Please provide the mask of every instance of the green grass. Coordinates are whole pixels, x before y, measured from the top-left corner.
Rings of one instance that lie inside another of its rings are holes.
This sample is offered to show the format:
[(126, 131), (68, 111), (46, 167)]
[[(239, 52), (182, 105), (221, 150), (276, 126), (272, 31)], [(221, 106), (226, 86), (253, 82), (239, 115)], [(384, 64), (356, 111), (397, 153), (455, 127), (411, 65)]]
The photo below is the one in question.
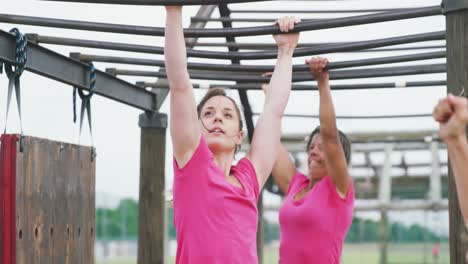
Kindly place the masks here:
[[(449, 253), (448, 244), (441, 244), (439, 258), (437, 262), (433, 262), (431, 253), (432, 249), (432, 244), (420, 244), (415, 243), (411, 244), (390, 244), (388, 252), (388, 264), (438, 264), (449, 264)], [(347, 264), (356, 264), (367, 263), (371, 264), (379, 262), (379, 245), (374, 243), (367, 243), (365, 244), (346, 244), (343, 250), (342, 263)], [(265, 247), (264, 256), (264, 264), (278, 263), (278, 249), (274, 247)], [(136, 258), (123, 258), (121, 259), (116, 259), (96, 260), (95, 264), (136, 264)], [(171, 257), (167, 263), (172, 264), (175, 262), (174, 257)]]

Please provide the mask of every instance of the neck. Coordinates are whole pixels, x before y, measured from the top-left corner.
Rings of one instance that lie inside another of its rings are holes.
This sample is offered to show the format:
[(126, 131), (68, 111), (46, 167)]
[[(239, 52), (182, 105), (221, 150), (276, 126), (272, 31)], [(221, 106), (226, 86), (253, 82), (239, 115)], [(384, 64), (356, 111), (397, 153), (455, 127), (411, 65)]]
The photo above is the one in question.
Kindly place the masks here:
[(310, 181), (309, 183), (309, 187), (312, 188), (316, 183), (321, 181), (322, 180), (324, 176), (322, 175), (315, 175), (312, 171), (309, 176)]
[(309, 188), (311, 189), (314, 185), (320, 181), (321, 181), (321, 177), (320, 179), (312, 179), (311, 177), (309, 184)]
[(228, 152), (223, 152), (214, 154), (213, 159), (214, 163), (223, 171), (225, 176), (229, 176), (231, 166), (234, 160), (234, 155), (232, 151)]

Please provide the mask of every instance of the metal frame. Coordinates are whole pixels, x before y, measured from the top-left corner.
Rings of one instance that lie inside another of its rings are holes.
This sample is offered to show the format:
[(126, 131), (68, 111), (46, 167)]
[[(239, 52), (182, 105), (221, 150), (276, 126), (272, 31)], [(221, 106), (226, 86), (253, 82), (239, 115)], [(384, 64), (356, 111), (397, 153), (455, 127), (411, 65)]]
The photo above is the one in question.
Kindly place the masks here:
[[(293, 57), (304, 56), (309, 56), (322, 54), (352, 51), (376, 48), (404, 44), (427, 41), (441, 40), (445, 39), (445, 31), (434, 32), (403, 36), (380, 39), (345, 43), (345, 44), (322, 45), (314, 47), (304, 48), (297, 48), (294, 53)], [(161, 47), (110, 42), (64, 38), (38, 35), (39, 34), (27, 34), (28, 39), (36, 43), (63, 45), (104, 49), (126, 51), (164, 55), (164, 49)], [(187, 56), (191, 57), (230, 60), (234, 59), (243, 60), (275, 59), (277, 55), (277, 50), (272, 50), (257, 52), (240, 52), (236, 51), (220, 52), (201, 50), (195, 50), (187, 49)]]
[[(89, 65), (74, 60), (32, 43), (28, 43), (28, 60), (25, 69), (40, 75), (74, 86), (89, 90), (88, 75), (89, 77)], [(157, 111), (156, 105), (157, 101), (156, 95), (137, 86), (129, 83), (98, 70), (95, 70), (96, 76), (96, 86), (95, 93), (122, 103), (147, 111)], [(0, 61), (7, 63), (15, 63), (15, 40), (14, 36), (6, 32), (0, 30)]]
[[(397, 83), (393, 82), (381, 83), (369, 83), (342, 85), (338, 84), (338, 85), (331, 84), (331, 90), (346, 90), (369, 89), (377, 89), (400, 88), (408, 88), (412, 87), (416, 88), (420, 87), (441, 86), (446, 86), (447, 82), (444, 80), (440, 80), (438, 81), (421, 81), (401, 82)], [(196, 89), (207, 89), (217, 87), (222, 87), (230, 89), (259, 90), (262, 90), (262, 84), (254, 83), (226, 84), (208, 84), (192, 83), (192, 87)], [(150, 88), (169, 89), (169, 84), (167, 83), (144, 82), (141, 81), (136, 83), (137, 86), (145, 88), (150, 87)], [(305, 91), (318, 90), (318, 87), (315, 85), (310, 85), (292, 84), (292, 90), (299, 91)]]
[(301, 14), (326, 14), (349, 13), (370, 13), (383, 12), (402, 11), (411, 9), (413, 8), (401, 8), (397, 9), (352, 9), (330, 10), (262, 10), (257, 9), (241, 10), (231, 10), (231, 13), (241, 13), (266, 14), (264, 13), (273, 14), (288, 14), (292, 13)]
[[(339, 119), (386, 119), (407, 118), (417, 118), (428, 117), (432, 117), (432, 114), (410, 114), (408, 115), (370, 115), (366, 116), (352, 115), (337, 115), (336, 118)], [(284, 114), (283, 117), (294, 118), (319, 118), (319, 115), (294, 114)], [(257, 116), (261, 114), (259, 113), (255, 113), (253, 114)]]
[[(268, 43), (234, 43), (230, 42), (220, 43), (216, 43), (198, 42), (196, 47), (234, 47), (239, 49), (250, 50), (261, 50), (276, 49), (276, 45)], [(432, 49), (444, 49), (447, 47), (444, 45), (429, 45), (425, 46), (415, 46), (409, 47), (391, 48), (383, 49), (385, 48), (377, 49), (367, 50), (364, 52), (372, 52), (405, 51), (409, 50)], [(352, 42), (332, 42), (328, 43), (299, 43), (296, 48), (313, 47), (319, 47), (325, 45), (334, 45), (339, 44), (354, 43)], [(357, 50), (353, 52), (358, 52)]]
[[(158, 27), (146, 27), (92, 22), (69, 20), (45, 18), (4, 14), (0, 14), (0, 22), (41, 26), (55, 27), (84, 30), (128, 34), (158, 36), (164, 36), (164, 28)], [(365, 15), (314, 21), (306, 21), (298, 24), (292, 32), (298, 32), (351, 26), (414, 18), (441, 15), (442, 11), (440, 5), (402, 11), (397, 11)], [(224, 38), (226, 37), (268, 35), (281, 33), (277, 25), (263, 26), (239, 28), (221, 29), (194, 29), (190, 28), (184, 29), (184, 33), (185, 37), (195, 37), (199, 38), (208, 37), (219, 37)], [(114, 4), (117, 1), (111, 0)], [(141, 0), (131, 0), (135, 2)]]
[[(404, 62), (445, 58), (447, 52), (443, 51), (437, 51), (439, 52), (434, 52), (406, 55), (358, 60), (335, 62), (329, 62), (327, 69), (337, 69), (366, 66), (397, 63)], [(199, 63), (192, 63), (188, 62), (188, 69), (197, 70), (227, 71), (236, 72), (269, 72), (274, 70), (275, 65), (251, 65), (229, 64)], [(72, 53), (83, 61), (92, 62), (106, 62), (138, 65), (164, 67), (165, 65), (164, 60), (155, 60), (139, 58), (132, 58), (109, 56), (89, 55), (77, 53)], [(309, 68), (307, 64), (293, 65), (293, 71), (309, 71)]]
[[(330, 80), (348, 79), (381, 77), (424, 74), (445, 73), (446, 71), (446, 64), (433, 64), (431, 65), (418, 65), (394, 67), (385, 67), (370, 69), (346, 70), (330, 71)], [(215, 73), (204, 71), (191, 70), (189, 73), (192, 79), (211, 80), (217, 80), (243, 82), (251, 82), (268, 83), (271, 77), (263, 77), (258, 74), (248, 74), (246, 73), (235, 75), (230, 72), (215, 72)], [(106, 72), (116, 75), (151, 77), (166, 78), (166, 73), (161, 72), (137, 70), (130, 70), (111, 68), (107, 68)], [(301, 73), (293, 73), (292, 82), (302, 82), (315, 80), (310, 73)]]

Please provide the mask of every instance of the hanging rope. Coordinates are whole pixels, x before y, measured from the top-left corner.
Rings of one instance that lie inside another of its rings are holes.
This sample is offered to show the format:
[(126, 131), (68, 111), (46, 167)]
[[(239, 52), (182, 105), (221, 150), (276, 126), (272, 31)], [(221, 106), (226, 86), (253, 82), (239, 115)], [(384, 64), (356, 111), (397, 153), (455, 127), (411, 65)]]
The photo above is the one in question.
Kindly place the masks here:
[[(87, 112), (88, 123), (90, 131), (91, 141), (91, 145), (94, 146), (93, 140), (92, 128), (91, 109), (91, 99), (95, 91), (96, 83), (96, 79), (95, 68), (93, 64), (89, 63), (90, 67), (89, 82), (89, 93), (86, 95), (82, 88), (74, 87), (73, 92), (73, 122), (76, 123), (76, 95), (77, 91), (81, 101), (80, 122), (79, 137), (81, 137), (83, 122), (85, 112)], [(94, 159), (94, 147), (93, 148), (92, 159)]]
[(20, 78), (25, 68), (27, 60), (27, 40), (23, 34), (16, 28), (14, 28), (9, 31), (16, 36), (15, 49), (15, 61), (14, 65), (9, 63), (5, 63), (5, 71), (9, 80), (7, 101), (7, 105), (4, 134), (7, 130), (7, 123), (12, 94), (14, 88), (16, 96), (19, 117), (20, 121), (21, 137), (23, 136), (23, 131), (21, 109), (20, 83)]

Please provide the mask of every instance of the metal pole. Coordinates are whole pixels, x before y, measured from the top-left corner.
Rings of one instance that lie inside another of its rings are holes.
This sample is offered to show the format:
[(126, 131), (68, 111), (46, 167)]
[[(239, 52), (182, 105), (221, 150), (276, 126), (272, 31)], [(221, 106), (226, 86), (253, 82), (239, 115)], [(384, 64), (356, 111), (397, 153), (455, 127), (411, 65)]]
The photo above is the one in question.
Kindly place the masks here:
[[(201, 22), (199, 21), (208, 22), (222, 22), (241, 23), (273, 23), (278, 20), (275, 18), (228, 18), (224, 17), (216, 18), (206, 18), (192, 17), (191, 20), (193, 22)], [(305, 21), (316, 21), (325, 20), (323, 19), (302, 19), (303, 23)]]
[[(140, 26), (102, 23), (70, 20), (44, 18), (38, 17), (22, 16), (7, 14), (0, 14), (0, 22), (16, 24), (22, 24), (85, 30), (126, 34), (160, 36), (164, 36), (164, 28), (160, 27), (144, 27)], [(306, 21), (299, 24), (294, 28), (293, 32), (297, 32), (350, 26), (391, 21), (438, 15), (442, 14), (441, 6), (426, 7), (408, 10), (381, 13), (323, 20), (317, 21)], [(269, 35), (281, 33), (277, 25), (272, 25), (268, 26), (264, 26), (223, 29), (194, 29), (190, 28), (184, 29), (184, 33), (185, 37), (225, 37)], [(110, 0), (108, 2), (117, 3), (115, 0)], [(131, 0), (135, 2), (141, 0)]]
[[(331, 90), (345, 90), (368, 89), (395, 88), (423, 87), (436, 86), (446, 86), (446, 80), (442, 81), (421, 81), (407, 82), (391, 83), (393, 82), (385, 83), (372, 83), (340, 85), (331, 85)], [(263, 84), (256, 83), (228, 84), (206, 84), (192, 83), (193, 88), (198, 89), (210, 88), (217, 87), (225, 87), (231, 89), (261, 90)], [(156, 88), (169, 89), (168, 84), (166, 83), (144, 82), (137, 82), (136, 85), (143, 88), (149, 87)], [(292, 84), (292, 90), (301, 91), (318, 90), (318, 87), (315, 85), (310, 85)]]
[[(441, 58), (445, 58), (447, 52), (443, 51), (434, 52), (397, 56), (367, 59), (337, 62), (329, 62), (327, 69), (336, 69), (367, 66), (386, 64), (433, 59)], [(188, 68), (192, 70), (205, 70), (220, 71), (243, 72), (250, 72), (254, 71), (261, 72), (270, 72), (274, 70), (275, 65), (251, 65), (229, 64), (199, 63), (192, 63), (188, 62)], [(116, 57), (110, 56), (88, 55), (76, 53), (72, 55), (81, 59), (80, 60), (88, 62), (105, 62), (150, 66), (164, 67), (164, 60), (156, 60), (137, 58)], [(293, 71), (308, 71), (309, 66), (305, 64), (293, 65)]]
[(389, 240), (388, 221), (388, 213), (386, 207), (390, 205), (391, 200), (392, 188), (392, 183), (391, 174), (392, 164), (391, 157), (394, 145), (395, 144), (387, 144), (385, 147), (385, 158), (383, 167), (381, 173), (379, 185), (378, 196), (379, 201), (382, 205), (380, 225), (380, 237), (381, 241), (380, 246), (380, 264), (388, 264), (388, 244)]
[[(408, 115), (376, 115), (362, 116), (344, 115), (340, 116), (336, 116), (337, 119), (384, 119), (405, 118), (415, 118), (428, 117), (432, 117), (432, 114), (410, 114)], [(294, 114), (284, 114), (283, 117), (302, 118), (319, 118), (319, 115)], [(261, 113), (254, 113), (254, 115), (258, 115)]]
[[(418, 65), (410, 66), (392, 67), (369, 69), (350, 70), (330, 71), (330, 80), (346, 79), (368, 78), (394, 76), (411, 75), (423, 74), (442, 73), (446, 72), (446, 64), (434, 64), (432, 65)], [(264, 77), (257, 75), (245, 74), (234, 75), (229, 72), (216, 72), (196, 71), (194, 70), (189, 72), (192, 79), (213, 80), (217, 80), (243, 82), (256, 82), (265, 83), (269, 82), (270, 77)], [(116, 75), (139, 76), (166, 78), (166, 73), (151, 71), (129, 70), (110, 68), (105, 70)], [(311, 74), (297, 73), (293, 75), (293, 82), (301, 82), (314, 80)]]
[[(373, 40), (370, 40), (340, 44), (327, 45), (305, 48), (298, 48), (295, 50), (294, 57), (316, 55), (329, 53), (344, 52), (369, 49), (404, 44), (427, 41), (441, 40), (445, 40), (445, 31), (426, 33), (419, 34)], [(103, 49), (127, 51), (156, 54), (164, 54), (164, 49), (161, 47), (140, 45), (121, 43), (75, 39), (46, 36), (34, 34), (28, 34), (30, 40), (38, 43), (62, 45), (94, 48)], [(232, 59), (245, 60), (275, 59), (278, 51), (272, 50), (260, 52), (240, 52), (236, 51), (220, 52), (201, 50), (187, 50), (187, 56), (191, 57), (232, 60)]]
[[(252, 50), (276, 50), (276, 45), (268, 43), (235, 43), (229, 42), (223, 43), (209, 42), (211, 43), (203, 42), (198, 42), (197, 45), (199, 47), (235, 47), (239, 49)], [(444, 49), (447, 47), (444, 45), (428, 45), (424, 46), (417, 46), (394, 48), (389, 48), (371, 49), (363, 51), (352, 51), (355, 52), (379, 52), (398, 51), (434, 49)], [(318, 47), (325, 45), (348, 44), (354, 42), (334, 42), (326, 43), (320, 42), (322, 43), (299, 43), (296, 48), (313, 47)]]
[(253, 9), (247, 10), (231, 10), (231, 13), (235, 13), (266, 14), (288, 14), (292, 13), (301, 14), (326, 14), (349, 13), (368, 13), (383, 12), (387, 12), (402, 11), (411, 9), (413, 8), (401, 8), (397, 9), (358, 9), (324, 10), (270, 10), (265, 10), (261, 9), (251, 10)]

